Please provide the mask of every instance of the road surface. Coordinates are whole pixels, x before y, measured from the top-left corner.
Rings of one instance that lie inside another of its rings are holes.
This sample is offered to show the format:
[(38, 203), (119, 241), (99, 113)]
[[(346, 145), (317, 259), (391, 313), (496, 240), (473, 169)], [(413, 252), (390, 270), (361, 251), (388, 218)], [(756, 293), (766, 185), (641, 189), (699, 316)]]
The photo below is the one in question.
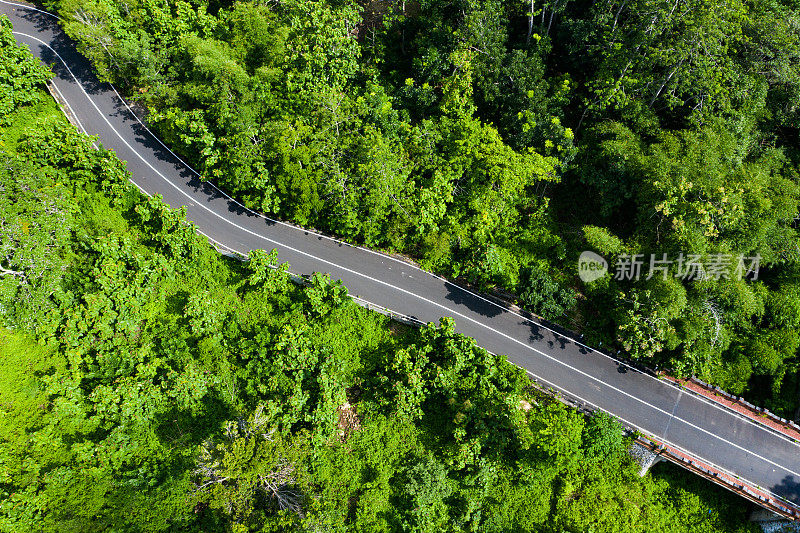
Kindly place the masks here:
[(494, 353), (503, 354), (542, 384), (550, 385), (586, 405), (606, 411), (630, 426), (721, 470), (736, 475), (800, 507), (800, 447), (790, 439), (707, 400), (694, 396), (650, 375), (638, 371), (554, 331), (539, 322), (521, 316), (468, 291), (402, 261), (261, 216), (241, 206), (208, 183), (201, 182), (196, 173), (173, 154), (138, 121), (112, 87), (97, 81), (90, 65), (75, 49), (52, 15), (22, 5), (0, 0), (0, 12), (11, 19), (15, 38), (55, 71), (54, 85), (84, 131), (97, 136), (104, 147), (115, 151), (127, 164), (135, 184), (148, 194), (160, 194), (171, 207), (187, 206), (187, 217), (211, 240), (228, 249), (244, 254), (253, 249), (278, 249), (280, 260), (290, 263), (293, 273), (325, 272), (343, 281), (353, 295), (428, 323), (446, 315), (455, 318), (458, 330)]

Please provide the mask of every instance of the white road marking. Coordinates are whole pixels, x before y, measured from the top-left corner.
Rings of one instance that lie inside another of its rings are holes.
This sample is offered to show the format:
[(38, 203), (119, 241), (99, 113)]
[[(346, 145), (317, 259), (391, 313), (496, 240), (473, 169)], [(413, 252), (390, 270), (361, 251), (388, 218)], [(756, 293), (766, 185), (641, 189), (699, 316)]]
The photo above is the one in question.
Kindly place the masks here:
[(61, 92), (57, 85), (53, 82), (49, 84), (53, 87), (67, 107), (71, 116), (75, 119), (80, 130), (87, 136), (91, 136), (86, 129), (85, 129), (77, 116), (67, 100)]
[[(235, 223), (218, 214), (204, 205), (199, 205), (204, 209), (214, 216), (243, 231), (273, 244), (340, 269), (346, 272), (356, 275), (419, 299), (436, 307), (440, 308), (499, 335), (565, 367), (570, 369), (575, 372), (592, 380), (657, 411), (670, 416), (666, 411), (612, 385), (603, 383), (599, 379), (553, 357), (539, 350), (532, 346), (493, 328), (481, 322), (462, 314), (443, 305), (386, 282), (371, 277), (367, 275), (339, 265), (325, 259), (317, 257), (254, 232)], [(36, 37), (20, 32), (12, 32), (31, 39), (49, 48), (63, 64), (78, 86), (94, 108), (111, 129), (128, 148), (146, 165), (166, 182), (180, 193), (190, 199), (193, 198), (179, 187), (173, 183), (154, 167), (126, 141), (123, 137), (113, 126), (107, 118), (97, 106), (85, 90), (80, 82), (60, 55), (47, 43)], [(679, 417), (673, 415), (673, 418), (697, 430), (747, 453), (800, 478), (800, 474), (790, 469), (757, 454), (735, 443), (729, 441)], [(592, 403), (582, 398), (576, 394), (569, 393), (582, 401), (593, 405)], [(529, 322), (538, 326), (543, 326), (524, 317), (521, 317)], [(700, 460), (706, 463), (711, 464), (711, 462), (695, 455)], [(643, 428), (638, 428), (654, 436), (658, 434), (647, 431)], [(545, 380), (526, 370), (530, 374), (539, 379)], [(499, 307), (507, 312), (512, 312), (502, 307), (498, 305)], [(10, 4), (4, 0), (0, 0), (0, 2)], [(679, 449), (683, 449), (679, 446), (671, 445)], [(513, 312), (511, 313), (518, 316), (522, 316)], [(655, 381), (663, 383), (660, 379)], [(586, 348), (595, 351), (591, 347)], [(674, 387), (677, 391), (681, 389)], [(638, 426), (631, 424), (634, 428)], [(770, 431), (769, 435), (774, 435)], [(490, 300), (485, 301), (492, 303)], [(566, 389), (560, 389), (566, 391)]]

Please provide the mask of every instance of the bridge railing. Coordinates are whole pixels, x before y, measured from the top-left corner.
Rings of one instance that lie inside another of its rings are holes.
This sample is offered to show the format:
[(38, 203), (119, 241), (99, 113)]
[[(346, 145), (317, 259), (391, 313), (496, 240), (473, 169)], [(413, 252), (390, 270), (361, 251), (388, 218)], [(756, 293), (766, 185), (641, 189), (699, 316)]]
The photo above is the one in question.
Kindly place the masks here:
[(661, 458), (667, 460), (739, 495), (767, 509), (788, 520), (800, 520), (800, 508), (794, 504), (760, 487), (750, 485), (749, 483), (708, 464), (693, 459), (687, 454), (672, 447), (660, 443), (655, 439), (642, 436), (637, 436), (636, 443), (650, 450)]

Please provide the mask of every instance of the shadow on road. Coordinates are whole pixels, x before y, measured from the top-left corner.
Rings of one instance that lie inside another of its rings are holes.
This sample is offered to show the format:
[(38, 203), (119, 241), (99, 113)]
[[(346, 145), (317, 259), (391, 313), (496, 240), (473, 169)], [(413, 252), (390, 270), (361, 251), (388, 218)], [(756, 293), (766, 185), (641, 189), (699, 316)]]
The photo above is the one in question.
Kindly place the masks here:
[(490, 318), (497, 316), (503, 312), (503, 309), (492, 303), (471, 293), (468, 291), (452, 284), (447, 282), (446, 286), (447, 292), (446, 299), (458, 305), (462, 305), (468, 308), (472, 311), (484, 317)]
[(782, 480), (780, 483), (769, 488), (774, 493), (782, 497), (800, 507), (800, 480), (793, 476), (787, 475)]
[[(97, 79), (89, 62), (82, 55), (78, 53), (74, 43), (59, 29), (56, 19), (42, 13), (33, 11), (27, 11), (19, 17), (30, 22), (36, 27), (37, 31), (51, 37), (48, 43), (52, 49), (37, 43), (31, 46), (39, 46), (42, 51), (40, 55), (44, 63), (50, 66), (55, 75), (60, 79), (72, 82), (71, 72), (82, 84), (87, 93), (96, 94), (102, 91), (104, 87)], [(55, 54), (57, 54), (70, 65), (69, 71)]]

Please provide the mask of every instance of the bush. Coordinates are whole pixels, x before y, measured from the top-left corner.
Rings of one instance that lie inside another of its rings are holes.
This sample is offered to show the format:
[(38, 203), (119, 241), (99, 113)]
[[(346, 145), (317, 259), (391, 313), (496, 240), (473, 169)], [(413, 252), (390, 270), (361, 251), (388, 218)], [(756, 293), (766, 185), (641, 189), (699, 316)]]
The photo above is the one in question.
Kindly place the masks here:
[(570, 288), (563, 287), (548, 274), (543, 268), (536, 266), (526, 267), (522, 274), (519, 290), (519, 301), (523, 307), (547, 319), (555, 319), (563, 315), (575, 305), (575, 292)]

